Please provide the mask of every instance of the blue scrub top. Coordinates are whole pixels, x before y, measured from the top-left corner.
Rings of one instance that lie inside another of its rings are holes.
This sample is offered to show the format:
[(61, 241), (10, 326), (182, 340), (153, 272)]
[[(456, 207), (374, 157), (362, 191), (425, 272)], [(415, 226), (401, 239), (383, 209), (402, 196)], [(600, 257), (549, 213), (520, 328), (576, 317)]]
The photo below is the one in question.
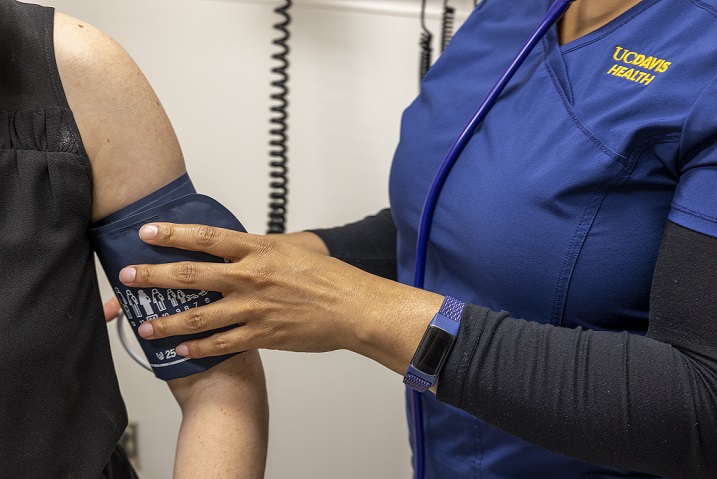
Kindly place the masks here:
[[(667, 220), (717, 238), (717, 1), (645, 0), (595, 32), (561, 46), (554, 27), (528, 58), (465, 149), (449, 176), (438, 202), (428, 250), (425, 288), (526, 319), (559, 326), (644, 333), (647, 329), (650, 284), (662, 233)], [(390, 185), (391, 208), (398, 230), (399, 281), (412, 283), (417, 229), (423, 202), (431, 181), (453, 141), (549, 7), (550, 0), (518, 1), (483, 0), (424, 79), (420, 95), (403, 115), (401, 139), (392, 166)], [(607, 477), (650, 477), (583, 463), (529, 444), (442, 403), (429, 394), (424, 395), (427, 477), (444, 479), (478, 477), (501, 479)]]

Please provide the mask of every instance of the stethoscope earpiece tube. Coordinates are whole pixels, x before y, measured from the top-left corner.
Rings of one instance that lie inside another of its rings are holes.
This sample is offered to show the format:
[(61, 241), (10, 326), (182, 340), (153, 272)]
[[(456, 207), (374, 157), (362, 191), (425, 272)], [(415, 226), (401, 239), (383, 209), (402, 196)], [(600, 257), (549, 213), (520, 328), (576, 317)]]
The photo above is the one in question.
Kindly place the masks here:
[[(575, 0), (556, 0), (520, 50), (506, 70), (494, 85), (479, 106), (468, 123), (456, 139), (446, 155), (433, 180), (424, 203), (420, 219), (418, 230), (415, 260), (414, 280), (413, 285), (419, 288), (424, 288), (427, 248), (432, 221), (439, 195), (453, 166), (475, 131), (482, 122), (504, 89), (530, 53), (551, 27), (560, 19), (567, 9)], [(412, 401), (412, 412), (415, 442), (414, 446), (415, 466), (415, 479), (424, 479), (425, 457), (421, 394), (414, 390), (411, 397)]]

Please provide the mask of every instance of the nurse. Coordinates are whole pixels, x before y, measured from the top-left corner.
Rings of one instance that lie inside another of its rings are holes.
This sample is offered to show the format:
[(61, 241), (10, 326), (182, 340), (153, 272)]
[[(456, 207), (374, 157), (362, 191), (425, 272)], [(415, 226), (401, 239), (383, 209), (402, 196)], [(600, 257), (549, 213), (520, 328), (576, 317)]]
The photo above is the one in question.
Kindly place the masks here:
[[(149, 224), (140, 233), (149, 244), (203, 251), (233, 260), (227, 264), (133, 265), (119, 274), (126, 286), (203, 289), (223, 292), (224, 299), (209, 306), (145, 323), (140, 330), (147, 339), (210, 330), (240, 322), (242, 327), (179, 346), (176, 352), (190, 358), (260, 348), (313, 352), (346, 349), (370, 357), (403, 376), (414, 358), (408, 382), (419, 388), (438, 382), (421, 396), (425, 477), (445, 479), (473, 477), (566, 479), (624, 477), (715, 478), (717, 472), (717, 220), (717, 0), (578, 0), (530, 55), (461, 154), (439, 198), (428, 247), (424, 290), (412, 287), (418, 222), (424, 199), (441, 160), (471, 114), (550, 5), (549, 0), (514, 2), (483, 0), (424, 79), (419, 97), (406, 110), (390, 177), (390, 208), (356, 223), (332, 229), (263, 237), (196, 225)], [(454, 321), (457, 337), (444, 365), (418, 347), (429, 323)], [(424, 384), (410, 376), (417, 370), (431, 373)]]

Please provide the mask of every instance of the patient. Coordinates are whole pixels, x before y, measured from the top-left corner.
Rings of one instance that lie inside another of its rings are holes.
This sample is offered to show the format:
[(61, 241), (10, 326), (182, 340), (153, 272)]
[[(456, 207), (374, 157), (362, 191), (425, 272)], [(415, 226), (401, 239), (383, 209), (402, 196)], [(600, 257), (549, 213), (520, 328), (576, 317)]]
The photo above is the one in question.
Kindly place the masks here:
[[(0, 478), (135, 478), (135, 474), (117, 444), (128, 420), (115, 375), (87, 230), (90, 224), (136, 201), (185, 173), (181, 150), (170, 123), (152, 89), (134, 62), (118, 44), (90, 25), (47, 8), (6, 0), (0, 2), (0, 281)], [(258, 352), (240, 354), (203, 373), (168, 383), (183, 412), (175, 465), (174, 478), (261, 478), (265, 467), (268, 416), (264, 378)]]

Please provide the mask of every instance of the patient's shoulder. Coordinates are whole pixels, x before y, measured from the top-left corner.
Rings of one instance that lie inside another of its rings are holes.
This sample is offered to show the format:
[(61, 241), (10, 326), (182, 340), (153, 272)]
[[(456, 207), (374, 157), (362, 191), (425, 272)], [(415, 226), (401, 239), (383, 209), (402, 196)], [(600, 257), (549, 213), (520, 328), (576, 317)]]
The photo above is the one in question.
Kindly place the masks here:
[[(64, 91), (78, 127), (93, 169), (93, 218), (99, 219), (143, 197), (180, 176), (185, 170), (180, 147), (171, 124), (156, 94), (140, 69), (128, 53), (110, 36), (86, 22), (61, 13), (56, 13), (54, 40), (56, 59)], [(136, 171), (142, 171), (143, 175), (135, 175)]]

